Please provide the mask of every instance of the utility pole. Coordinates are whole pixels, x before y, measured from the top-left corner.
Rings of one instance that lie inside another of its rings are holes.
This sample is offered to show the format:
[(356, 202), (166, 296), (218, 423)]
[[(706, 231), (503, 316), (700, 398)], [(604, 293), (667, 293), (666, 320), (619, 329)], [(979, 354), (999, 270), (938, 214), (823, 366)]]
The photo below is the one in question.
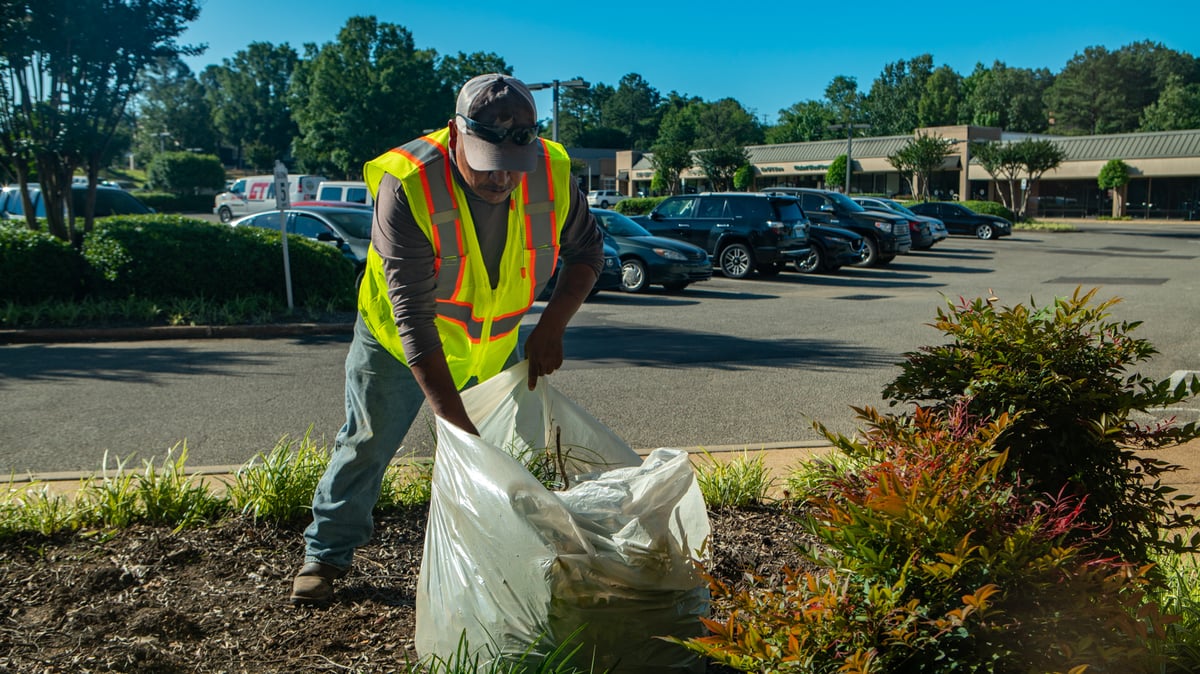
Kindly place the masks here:
[(847, 129), (847, 155), (845, 185), (845, 194), (849, 197), (851, 186), (852, 164), (852, 138), (855, 129), (865, 129), (870, 128), (870, 124), (835, 124), (828, 127), (831, 130), (836, 130)]
[(527, 87), (530, 91), (551, 88), (553, 93), (552, 132), (552, 140), (558, 142), (558, 120), (559, 98), (559, 90), (561, 87), (582, 89), (590, 88), (590, 84), (582, 79), (577, 79), (562, 81), (556, 79), (549, 82), (527, 84)]

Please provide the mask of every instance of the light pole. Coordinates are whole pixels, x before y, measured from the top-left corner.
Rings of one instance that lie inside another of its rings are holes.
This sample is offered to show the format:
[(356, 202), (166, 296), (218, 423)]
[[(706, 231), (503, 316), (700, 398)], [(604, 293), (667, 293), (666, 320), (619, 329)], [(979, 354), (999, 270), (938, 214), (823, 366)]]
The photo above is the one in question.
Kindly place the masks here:
[(552, 88), (553, 94), (552, 140), (558, 142), (558, 123), (559, 91), (560, 87), (583, 89), (591, 87), (589, 83), (581, 79), (577, 79), (562, 81), (556, 79), (549, 82), (526, 84), (531, 91)]
[(855, 129), (865, 129), (870, 128), (870, 124), (851, 124), (839, 124), (829, 125), (829, 130), (837, 130), (846, 129), (848, 133), (847, 138), (847, 155), (845, 185), (845, 194), (849, 197), (851, 186), (852, 164), (852, 138)]

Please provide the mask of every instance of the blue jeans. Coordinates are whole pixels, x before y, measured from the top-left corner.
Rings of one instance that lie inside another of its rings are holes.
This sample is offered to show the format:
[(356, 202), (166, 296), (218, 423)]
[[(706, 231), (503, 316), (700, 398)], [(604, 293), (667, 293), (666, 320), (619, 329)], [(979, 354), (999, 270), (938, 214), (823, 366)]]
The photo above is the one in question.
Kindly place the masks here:
[(408, 366), (379, 345), (359, 316), (345, 363), (345, 423), (338, 432), (329, 464), (314, 493), (312, 505), (313, 522), (306, 528), (306, 562), (317, 561), (343, 569), (349, 568), (356, 548), (367, 543), (373, 532), (372, 511), (378, 499), (384, 474), (426, 399)]
[[(345, 401), (346, 421), (338, 433), (328, 466), (317, 486), (312, 503), (313, 522), (305, 529), (306, 562), (320, 562), (342, 569), (350, 568), (355, 549), (369, 541), (374, 529), (372, 512), (379, 496), (384, 474), (425, 401), (424, 393), (407, 366), (382, 347), (359, 316), (345, 363)], [(508, 366), (517, 362), (517, 349), (508, 358)]]

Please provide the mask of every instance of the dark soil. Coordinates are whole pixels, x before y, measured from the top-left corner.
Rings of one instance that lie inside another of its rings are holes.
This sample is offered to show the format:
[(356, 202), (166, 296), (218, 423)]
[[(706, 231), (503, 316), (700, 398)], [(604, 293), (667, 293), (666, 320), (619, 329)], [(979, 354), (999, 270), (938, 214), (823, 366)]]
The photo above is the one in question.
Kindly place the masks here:
[[(0, 671), (22, 673), (138, 672), (143, 673), (212, 673), (403, 672), (413, 659), (414, 601), (425, 528), (425, 508), (380, 515), (372, 543), (359, 550), (353, 571), (339, 583), (334, 604), (324, 609), (293, 608), (287, 601), (291, 578), (303, 558), (302, 521), (290, 526), (263, 525), (241, 519), (206, 528), (179, 531), (143, 526), (112, 532), (91, 532), (50, 537), (29, 534), (0, 542)], [(783, 567), (803, 564), (797, 549), (806, 536), (791, 512), (777, 506), (711, 510), (713, 537), (708, 571), (729, 585), (744, 586), (749, 575), (776, 578)], [(733, 671), (712, 664), (710, 674)], [(722, 617), (721, 606), (714, 606), (713, 617)]]

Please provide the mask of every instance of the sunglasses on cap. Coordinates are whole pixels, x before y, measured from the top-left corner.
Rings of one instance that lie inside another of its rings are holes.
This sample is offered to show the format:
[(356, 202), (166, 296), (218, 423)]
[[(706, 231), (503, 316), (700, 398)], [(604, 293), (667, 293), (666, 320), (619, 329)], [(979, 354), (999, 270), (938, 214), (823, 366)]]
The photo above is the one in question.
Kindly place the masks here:
[(455, 113), (466, 122), (466, 128), (474, 135), (492, 144), (500, 144), (507, 138), (517, 145), (522, 146), (529, 145), (536, 140), (541, 129), (540, 124), (536, 124), (530, 127), (518, 127), (510, 128), (487, 125), (467, 117), (460, 113)]

